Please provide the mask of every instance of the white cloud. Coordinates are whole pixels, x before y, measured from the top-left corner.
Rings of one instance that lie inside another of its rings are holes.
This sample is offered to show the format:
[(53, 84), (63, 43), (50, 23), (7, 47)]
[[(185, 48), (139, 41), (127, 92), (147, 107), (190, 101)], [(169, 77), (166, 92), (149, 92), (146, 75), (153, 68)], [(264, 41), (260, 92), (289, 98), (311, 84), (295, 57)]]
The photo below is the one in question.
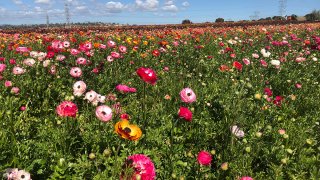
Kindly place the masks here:
[(48, 0), (35, 0), (35, 3), (44, 4), (48, 4), (52, 1)]
[(127, 7), (120, 2), (117, 2), (111, 1), (107, 3), (106, 4), (106, 8), (108, 12), (113, 13), (120, 13), (122, 10), (126, 8)]
[(175, 3), (171, 0), (166, 0), (165, 5), (169, 6), (167, 5), (173, 5)]
[(178, 10), (177, 6), (176, 6), (172, 4), (173, 5), (167, 5), (162, 7), (162, 10), (170, 12), (177, 12)]
[(135, 4), (137, 8), (142, 10), (149, 11), (156, 11), (158, 9), (159, 5), (159, 1), (157, 0), (135, 0)]
[(186, 1), (182, 3), (182, 6), (187, 7), (190, 5), (189, 2)]
[(86, 10), (88, 8), (85, 6), (78, 6), (77, 5), (76, 10)]
[(17, 5), (19, 5), (23, 4), (21, 0), (12, 0), (13, 3)]

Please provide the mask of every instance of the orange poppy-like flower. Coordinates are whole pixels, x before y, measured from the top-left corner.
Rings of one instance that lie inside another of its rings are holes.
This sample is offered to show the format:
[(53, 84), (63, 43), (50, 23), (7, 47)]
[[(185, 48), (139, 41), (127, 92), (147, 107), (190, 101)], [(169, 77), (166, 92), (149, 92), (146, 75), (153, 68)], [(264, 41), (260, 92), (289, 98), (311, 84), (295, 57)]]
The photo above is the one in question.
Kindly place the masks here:
[(142, 134), (142, 132), (140, 128), (136, 125), (132, 124), (131, 125), (127, 119), (123, 119), (121, 120), (115, 124), (115, 132), (120, 136), (125, 139), (136, 141), (139, 140)]

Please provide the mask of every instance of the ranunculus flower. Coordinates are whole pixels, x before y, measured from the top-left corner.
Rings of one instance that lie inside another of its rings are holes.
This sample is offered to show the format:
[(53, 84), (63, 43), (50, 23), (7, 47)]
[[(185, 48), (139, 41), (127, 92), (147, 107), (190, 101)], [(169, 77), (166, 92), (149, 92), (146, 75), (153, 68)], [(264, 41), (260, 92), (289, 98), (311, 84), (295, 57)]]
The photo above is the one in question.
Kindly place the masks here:
[(101, 103), (105, 103), (106, 97), (107, 96), (103, 96), (99, 94), (97, 94), (97, 101)]
[(141, 137), (142, 133), (141, 129), (136, 125), (132, 124), (131, 125), (127, 119), (121, 119), (120, 121), (115, 124), (115, 132), (120, 136), (125, 139), (136, 141)]
[(260, 63), (263, 67), (267, 67), (268, 65), (266, 61), (262, 59), (261, 58)]
[(85, 83), (86, 82), (81, 81), (77, 81), (73, 86), (73, 95), (77, 96), (81, 96), (86, 90), (86, 86), (87, 87)]
[(205, 166), (209, 166), (211, 164), (212, 158), (212, 157), (210, 153), (206, 151), (200, 151), (197, 157), (197, 159), (198, 163)]
[(13, 74), (18, 75), (24, 74), (26, 70), (20, 67), (16, 66), (15, 66), (12, 71)]
[(12, 86), (12, 82), (7, 80), (6, 80), (4, 85), (6, 86), (4, 87), (11, 87)]
[(275, 66), (280, 66), (280, 61), (278, 60), (271, 60), (270, 63)]
[(279, 107), (281, 106), (283, 99), (283, 97), (281, 96), (276, 96), (274, 100), (273, 99), (273, 104)]
[(6, 68), (6, 64), (0, 64), (0, 73), (4, 72)]
[(122, 93), (127, 93), (132, 92), (132, 93), (136, 92), (136, 89), (134, 88), (132, 88), (122, 84), (120, 84), (116, 86), (116, 90)]
[(72, 67), (70, 71), (70, 74), (71, 76), (76, 78), (81, 77), (82, 73), (82, 70), (78, 67)]
[(114, 60), (114, 58), (110, 55), (108, 56), (106, 57), (108, 58), (106, 58), (108, 62), (113, 62)]
[(102, 106), (98, 106), (96, 109), (95, 113), (97, 118), (102, 121), (105, 122), (107, 122), (111, 120), (112, 118), (112, 109), (109, 107), (105, 105), (100, 105)]
[(16, 51), (22, 53), (29, 52), (29, 49), (26, 47), (18, 47), (17, 46)]
[(24, 64), (31, 67), (35, 64), (36, 61), (35, 60), (31, 58), (28, 58), (24, 60), (23, 63)]
[(108, 40), (107, 44), (109, 48), (112, 48), (116, 46), (116, 42), (112, 41), (113, 40)]
[(181, 90), (180, 93), (180, 97), (183, 102), (187, 103), (191, 103), (195, 101), (196, 101), (196, 95), (193, 91), (193, 90), (189, 88), (185, 88)]
[(250, 65), (250, 63), (251, 63), (249, 59), (245, 58), (244, 57), (243, 62), (245, 65)]
[(243, 66), (240, 62), (236, 61), (233, 62), (233, 67), (234, 67), (240, 71), (242, 70), (242, 66)]
[(93, 103), (98, 102), (97, 98), (97, 94), (98, 95), (95, 91), (91, 90), (85, 94), (85, 98), (83, 99), (87, 99), (89, 102)]
[(120, 45), (119, 47), (119, 51), (122, 53), (126, 53), (127, 51), (127, 50), (126, 46)]
[(253, 178), (248, 176), (244, 176), (246, 177), (241, 177), (240, 180), (253, 180)]
[(265, 94), (270, 97), (274, 94), (273, 93), (271, 89), (266, 87), (264, 90), (264, 94)]
[(66, 57), (63, 55), (57, 55), (56, 58), (57, 61), (63, 61)]
[(186, 107), (180, 107), (178, 114), (179, 117), (184, 119), (185, 120), (189, 122), (192, 120), (192, 112)]
[(121, 174), (121, 178), (120, 179), (124, 178), (134, 180), (140, 179), (143, 180), (154, 180), (156, 177), (156, 171), (153, 163), (150, 158), (143, 154), (137, 154), (130, 156), (126, 159), (124, 167), (127, 168), (131, 168), (134, 170), (132, 174), (128, 174), (124, 172), (131, 172), (125, 169), (124, 170)]
[(153, 70), (149, 68), (140, 67), (136, 72), (143, 81), (149, 84), (154, 85), (155, 85), (157, 80), (157, 76), (154, 70)]
[(296, 82), (295, 87), (299, 89), (302, 88), (302, 85), (298, 83), (297, 84)]
[(70, 101), (65, 101), (61, 103), (57, 106), (56, 111), (56, 113), (61, 117), (76, 117), (76, 113), (78, 112), (78, 109), (76, 104)]
[(21, 90), (17, 87), (12, 87), (11, 92), (11, 93), (16, 94), (18, 94), (20, 91)]
[(234, 134), (236, 137), (240, 138), (244, 137), (244, 131), (240, 130), (240, 128), (236, 125), (235, 125), (231, 127), (231, 131), (233, 135)]
[(78, 59), (77, 57), (76, 63), (82, 65), (86, 65), (87, 64), (87, 60), (85, 58), (81, 57), (79, 57)]
[(75, 56), (79, 54), (81, 52), (79, 50), (75, 49), (71, 49), (70, 53)]

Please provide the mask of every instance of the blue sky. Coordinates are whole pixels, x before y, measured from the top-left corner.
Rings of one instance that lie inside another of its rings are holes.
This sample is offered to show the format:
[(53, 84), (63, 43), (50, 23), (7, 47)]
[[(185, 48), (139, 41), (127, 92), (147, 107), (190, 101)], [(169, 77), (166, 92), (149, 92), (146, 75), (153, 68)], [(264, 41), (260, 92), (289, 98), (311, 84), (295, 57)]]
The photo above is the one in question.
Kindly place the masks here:
[[(216, 18), (221, 17), (227, 20), (249, 20), (255, 13), (259, 18), (263, 17), (279, 15), (279, 0), (187, 0), (0, 0), (0, 24), (46, 24), (46, 14), (48, 14), (50, 23), (63, 23), (66, 21), (65, 14), (65, 3), (68, 3), (71, 17), (71, 22), (105, 22), (125, 24), (169, 24), (180, 23), (185, 19), (189, 19), (193, 22), (214, 22)], [(320, 10), (320, 0), (287, 0), (286, 7), (286, 15), (296, 14), (301, 17), (315, 9)]]

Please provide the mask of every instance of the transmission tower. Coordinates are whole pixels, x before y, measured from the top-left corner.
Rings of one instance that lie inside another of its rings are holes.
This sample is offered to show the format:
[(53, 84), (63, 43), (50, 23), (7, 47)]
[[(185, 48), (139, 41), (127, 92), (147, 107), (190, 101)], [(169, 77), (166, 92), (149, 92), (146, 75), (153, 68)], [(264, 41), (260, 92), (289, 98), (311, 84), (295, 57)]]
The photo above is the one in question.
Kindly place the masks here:
[(65, 10), (66, 22), (66, 26), (69, 27), (70, 25), (70, 16), (69, 7), (68, 3), (65, 3)]
[(259, 16), (260, 12), (258, 11), (254, 11), (254, 15), (249, 16), (251, 20), (259, 20)]
[(48, 29), (49, 27), (49, 17), (47, 11), (46, 13), (46, 25)]
[(279, 16), (280, 16), (284, 17), (286, 13), (287, 0), (279, 0)]

